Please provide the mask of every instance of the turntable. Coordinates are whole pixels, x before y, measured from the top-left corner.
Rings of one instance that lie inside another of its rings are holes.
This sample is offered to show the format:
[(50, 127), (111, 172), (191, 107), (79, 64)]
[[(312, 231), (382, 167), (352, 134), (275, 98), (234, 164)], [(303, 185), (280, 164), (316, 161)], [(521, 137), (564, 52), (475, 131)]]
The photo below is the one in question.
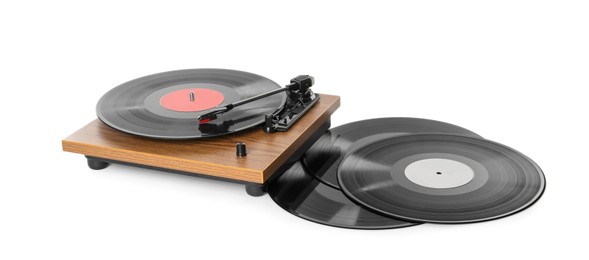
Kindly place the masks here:
[(297, 160), (330, 126), (330, 117), (339, 106), (339, 96), (316, 94), (309, 88), (315, 83), (311, 76), (297, 76), (286, 87), (282, 87), (270, 80), (255, 74), (239, 71), (216, 69), (194, 69), (166, 72), (144, 77), (127, 82), (111, 90), (102, 97), (97, 106), (98, 118), (62, 141), (63, 151), (86, 155), (90, 169), (102, 170), (112, 163), (117, 163), (197, 176), (214, 178), (246, 184), (248, 194), (256, 196), (262, 195), (265, 189), (264, 185), (273, 175), (284, 171)]

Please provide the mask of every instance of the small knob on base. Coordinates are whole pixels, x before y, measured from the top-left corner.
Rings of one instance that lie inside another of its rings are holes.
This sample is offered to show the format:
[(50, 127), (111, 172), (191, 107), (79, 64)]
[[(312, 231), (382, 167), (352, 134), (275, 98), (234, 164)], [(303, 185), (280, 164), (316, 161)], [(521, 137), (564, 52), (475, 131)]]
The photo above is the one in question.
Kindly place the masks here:
[(236, 144), (236, 155), (239, 157), (245, 157), (247, 154), (246, 148), (246, 144), (244, 142), (240, 142)]

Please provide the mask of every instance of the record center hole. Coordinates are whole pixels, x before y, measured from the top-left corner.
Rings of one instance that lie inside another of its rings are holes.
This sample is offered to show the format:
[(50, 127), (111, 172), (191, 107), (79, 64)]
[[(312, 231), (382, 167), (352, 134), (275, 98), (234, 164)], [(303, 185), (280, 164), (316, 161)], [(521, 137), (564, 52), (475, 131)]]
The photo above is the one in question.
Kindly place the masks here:
[(437, 175), (441, 175), (443, 173), (441, 172), (436, 172)]

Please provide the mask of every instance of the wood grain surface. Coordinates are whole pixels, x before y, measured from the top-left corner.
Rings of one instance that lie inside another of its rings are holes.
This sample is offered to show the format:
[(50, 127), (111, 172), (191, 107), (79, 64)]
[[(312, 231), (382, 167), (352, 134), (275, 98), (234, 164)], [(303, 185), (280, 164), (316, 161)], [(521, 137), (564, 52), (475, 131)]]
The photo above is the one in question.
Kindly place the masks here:
[[(264, 183), (280, 166), (286, 162), (289, 158), (322, 124), (326, 122), (339, 106), (341, 99), (337, 96), (322, 94), (320, 100), (297, 122), (286, 132), (279, 132), (271, 134), (264, 133), (261, 127), (257, 127), (224, 136), (192, 140), (180, 140), (176, 141), (149, 139), (132, 135), (115, 130), (106, 125), (97, 119), (87, 125), (62, 141), (63, 151), (120, 161), (170, 169), (256, 183)], [(237, 157), (235, 147), (237, 142), (245, 142), (247, 146), (247, 157)]]

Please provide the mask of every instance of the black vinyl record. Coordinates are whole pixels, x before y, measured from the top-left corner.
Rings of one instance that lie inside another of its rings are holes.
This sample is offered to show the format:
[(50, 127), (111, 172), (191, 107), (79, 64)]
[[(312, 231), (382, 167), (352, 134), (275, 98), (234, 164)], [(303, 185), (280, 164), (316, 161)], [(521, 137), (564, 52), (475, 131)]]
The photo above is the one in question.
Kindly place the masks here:
[(331, 129), (321, 136), (319, 140), (305, 153), (303, 161), (309, 172), (331, 187), (340, 189), (337, 180), (337, 170), (341, 161), (349, 151), (379, 139), (410, 134), (435, 133), (454, 134), (482, 138), (474, 132), (458, 126), (438, 121), (415, 118), (378, 118), (349, 123)]
[(292, 167), (279, 177), (268, 184), (268, 192), (271, 197), (280, 207), (293, 214), (304, 219), (326, 225), (346, 228), (361, 229), (383, 229), (398, 228), (412, 226), (418, 224), (380, 215), (372, 212), (352, 202), (343, 194), (341, 190), (335, 189), (322, 183), (306, 172), (303, 166), (300, 162), (296, 162)]
[(412, 221), (436, 223), (469, 223), (494, 219), (510, 215), (529, 207), (540, 198), (545, 188), (545, 178), (540, 168), (526, 156), (508, 147), (488, 140), (463, 136), (436, 134), (421, 134), (389, 138), (368, 144), (349, 153), (340, 166), (338, 172), (338, 180), (343, 192), (354, 201), (382, 214)]
[(97, 107), (97, 115), (101, 121), (118, 130), (132, 134), (146, 137), (166, 139), (186, 139), (216, 136), (230, 133), (249, 128), (261, 124), (264, 120), (264, 116), (281, 109), (286, 101), (286, 94), (282, 93), (265, 98), (237, 107), (221, 116), (217, 119), (207, 123), (199, 124), (197, 117), (205, 111), (212, 108), (225, 105), (280, 88), (278, 84), (264, 77), (250, 73), (239, 71), (219, 69), (191, 69), (166, 72), (147, 76), (124, 83), (106, 93), (99, 101)]

